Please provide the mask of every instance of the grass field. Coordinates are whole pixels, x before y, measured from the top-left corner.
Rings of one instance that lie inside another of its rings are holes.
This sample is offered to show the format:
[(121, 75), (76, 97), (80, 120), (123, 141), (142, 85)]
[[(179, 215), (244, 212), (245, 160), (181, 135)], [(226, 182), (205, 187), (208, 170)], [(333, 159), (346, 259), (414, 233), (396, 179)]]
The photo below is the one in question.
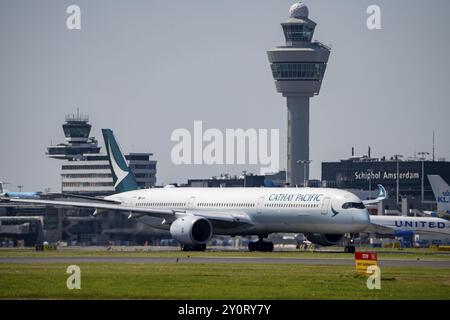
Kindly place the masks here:
[(66, 286), (67, 276), (66, 271), (67, 265), (58, 263), (46, 264), (2, 264), (0, 266), (0, 298), (89, 299), (271, 299), (450, 299), (450, 280), (448, 269), (424, 268), (383, 267), (382, 271), (381, 290), (368, 290), (366, 286), (366, 277), (355, 274), (353, 267), (349, 266), (268, 265), (172, 264), (120, 264), (80, 263), (81, 273), (81, 290), (68, 290)]
[[(214, 264), (192, 263), (76, 263), (81, 269), (81, 290), (68, 290), (66, 286), (68, 264), (57, 263), (10, 264), (0, 262), (0, 298), (79, 299), (321, 299), (450, 299), (450, 273), (448, 268), (402, 267), (382, 267), (381, 290), (367, 290), (365, 277), (356, 274), (353, 266), (337, 266), (289, 264)], [(207, 252), (201, 253), (163, 252), (119, 252), (76, 250), (63, 250), (43, 252), (36, 252), (30, 249), (9, 249), (0, 251), (0, 257), (82, 257), (86, 256), (147, 257), (226, 256), (314, 258), (337, 258), (350, 259), (352, 255), (337, 253), (285, 252), (263, 253), (233, 252)], [(449, 254), (438, 254), (430, 249), (406, 254), (383, 252), (379, 254), (380, 259), (417, 259), (438, 260), (450, 258)]]

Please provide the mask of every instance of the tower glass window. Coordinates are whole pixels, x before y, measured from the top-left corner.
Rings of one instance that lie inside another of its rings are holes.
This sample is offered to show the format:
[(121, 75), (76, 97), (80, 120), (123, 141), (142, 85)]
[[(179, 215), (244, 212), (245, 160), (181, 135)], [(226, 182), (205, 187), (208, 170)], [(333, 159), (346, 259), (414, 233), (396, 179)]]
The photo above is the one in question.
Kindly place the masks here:
[(306, 41), (311, 42), (314, 31), (314, 27), (309, 26), (300, 24), (284, 24), (283, 26), (283, 30), (285, 35), (286, 41)]
[(301, 79), (310, 80), (322, 80), (324, 75), (326, 65), (323, 63), (272, 63), (271, 67), (274, 79), (279, 80), (303, 80)]

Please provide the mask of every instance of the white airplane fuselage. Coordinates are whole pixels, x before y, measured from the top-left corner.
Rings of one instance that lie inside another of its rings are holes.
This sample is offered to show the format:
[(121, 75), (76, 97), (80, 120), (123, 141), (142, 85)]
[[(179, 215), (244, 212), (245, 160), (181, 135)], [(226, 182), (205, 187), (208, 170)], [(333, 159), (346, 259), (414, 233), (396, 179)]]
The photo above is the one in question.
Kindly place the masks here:
[(390, 228), (392, 231), (392, 233), (399, 232), (404, 232), (409, 231), (415, 234), (432, 234), (445, 236), (450, 238), (450, 222), (444, 219), (433, 217), (418, 217), (396, 216), (371, 216), (371, 222)]
[[(368, 212), (358, 197), (351, 193), (343, 190), (327, 188), (174, 188), (165, 188), (144, 189), (120, 193), (105, 198), (112, 200), (118, 200), (124, 205), (142, 208), (171, 210), (201, 216), (204, 212), (211, 216), (227, 217), (243, 223), (241, 227), (230, 227), (219, 223), (214, 226), (213, 234), (227, 235), (266, 234), (281, 232), (292, 233), (314, 233), (333, 234), (356, 233), (362, 231), (369, 225), (370, 221)], [(139, 221), (160, 229), (169, 229), (168, 224), (164, 224), (164, 219), (147, 215), (138, 217)], [(343, 205), (346, 203), (356, 204), (357, 208)]]

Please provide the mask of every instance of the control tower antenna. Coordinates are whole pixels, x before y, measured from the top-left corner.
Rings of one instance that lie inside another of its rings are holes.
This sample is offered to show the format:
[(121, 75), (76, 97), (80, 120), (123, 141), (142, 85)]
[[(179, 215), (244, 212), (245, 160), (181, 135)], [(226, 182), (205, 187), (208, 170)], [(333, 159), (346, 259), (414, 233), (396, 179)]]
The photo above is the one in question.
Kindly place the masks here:
[(309, 164), (305, 163), (305, 171), (296, 163), (300, 161), (309, 161), (309, 99), (319, 93), (331, 49), (327, 46), (317, 41), (312, 41), (316, 23), (308, 18), (309, 11), (306, 5), (300, 2), (291, 6), (287, 22), (281, 23), (286, 41), (286, 45), (277, 47), (267, 52), (276, 88), (286, 98), (288, 111), (287, 118), (287, 182), (291, 185), (299, 185), (309, 178)]

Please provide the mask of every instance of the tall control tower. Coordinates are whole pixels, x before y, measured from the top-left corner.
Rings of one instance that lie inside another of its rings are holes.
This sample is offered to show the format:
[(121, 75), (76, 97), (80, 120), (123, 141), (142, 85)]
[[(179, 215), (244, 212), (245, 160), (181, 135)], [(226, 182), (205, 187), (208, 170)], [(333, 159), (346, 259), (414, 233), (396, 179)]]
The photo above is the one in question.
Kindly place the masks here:
[(286, 40), (286, 45), (275, 48), (267, 52), (277, 91), (286, 97), (288, 110), (287, 125), (287, 182), (291, 185), (302, 185), (309, 176), (309, 99), (319, 93), (330, 52), (330, 48), (317, 41), (312, 42), (313, 35), (316, 23), (308, 18), (309, 11), (306, 5), (300, 2), (291, 6), (289, 13), (289, 18), (287, 22), (281, 23)]

